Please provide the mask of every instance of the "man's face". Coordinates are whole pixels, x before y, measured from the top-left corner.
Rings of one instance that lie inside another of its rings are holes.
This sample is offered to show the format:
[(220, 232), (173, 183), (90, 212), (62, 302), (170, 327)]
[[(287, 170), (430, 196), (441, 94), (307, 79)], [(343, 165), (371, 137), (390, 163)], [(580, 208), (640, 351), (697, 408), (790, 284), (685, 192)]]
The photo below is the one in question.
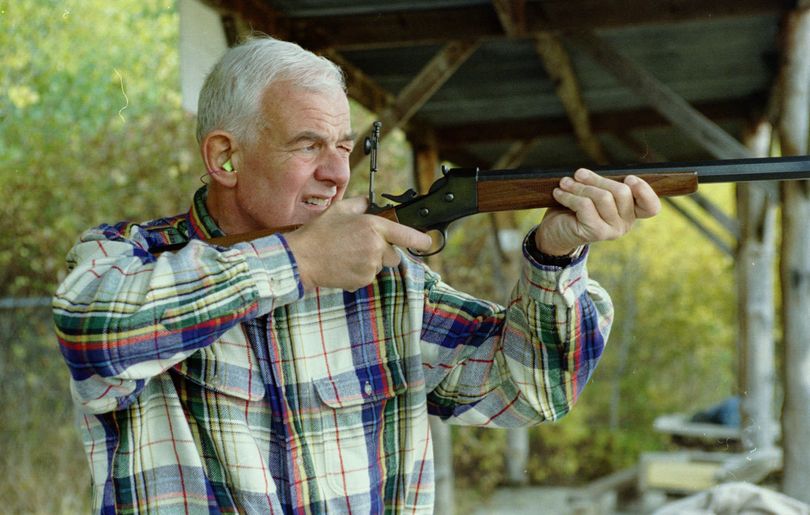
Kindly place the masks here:
[(348, 99), (341, 90), (314, 93), (297, 88), (286, 82), (277, 82), (269, 87), (262, 98), (261, 119), (255, 140), (243, 146), (237, 185), (237, 212), (231, 220), (236, 227), (229, 227), (229, 231), (240, 232), (302, 224), (317, 216), (329, 207), (331, 203), (342, 198), (349, 180), (349, 155), (353, 146)]

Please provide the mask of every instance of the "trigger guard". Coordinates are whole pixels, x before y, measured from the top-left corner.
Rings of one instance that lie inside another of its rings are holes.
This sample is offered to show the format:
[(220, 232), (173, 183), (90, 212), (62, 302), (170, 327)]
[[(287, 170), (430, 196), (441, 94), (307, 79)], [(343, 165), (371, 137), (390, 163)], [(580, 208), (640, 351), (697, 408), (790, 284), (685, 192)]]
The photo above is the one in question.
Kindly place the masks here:
[(410, 254), (416, 257), (421, 258), (429, 257), (437, 254), (442, 251), (445, 247), (447, 242), (447, 232), (445, 227), (441, 229), (437, 229), (435, 230), (441, 234), (441, 240), (439, 246), (434, 250), (427, 252), (423, 253), (409, 248), (407, 249)]

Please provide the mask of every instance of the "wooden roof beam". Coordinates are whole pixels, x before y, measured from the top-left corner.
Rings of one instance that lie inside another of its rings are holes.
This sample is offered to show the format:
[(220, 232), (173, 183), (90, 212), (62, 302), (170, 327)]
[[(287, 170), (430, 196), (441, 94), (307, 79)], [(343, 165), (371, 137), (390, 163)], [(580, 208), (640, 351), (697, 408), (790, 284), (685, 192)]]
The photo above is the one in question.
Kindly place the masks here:
[(704, 116), (680, 96), (641, 67), (623, 55), (605, 41), (589, 31), (570, 33), (566, 38), (588, 53), (592, 58), (627, 87), (643, 98), (656, 110), (695, 142), (715, 157), (721, 159), (730, 159), (752, 157), (750, 150), (716, 124)]
[(251, 31), (260, 31), (282, 39), (289, 39), (286, 27), (286, 16), (281, 12), (271, 7), (269, 3), (259, 0), (199, 0), (204, 4), (224, 15), (236, 15)]
[[(707, 197), (698, 191), (689, 195), (684, 198), (693, 202), (701, 209), (714, 219), (717, 223), (725, 229), (736, 247), (740, 236), (740, 224), (736, 219), (728, 215), (718, 206)], [(618, 133), (614, 135), (632, 151), (637, 155), (642, 156), (641, 161), (649, 163), (662, 162), (669, 161), (666, 157), (662, 155), (654, 149), (646, 145), (642, 146), (636, 139), (626, 133)], [(698, 229), (705, 234), (709, 229)], [(721, 251), (726, 252), (725, 247), (719, 247)]]
[(523, 37), (526, 33), (526, 4), (525, 0), (492, 0), (492, 3), (501, 25), (505, 34), (510, 37)]
[(718, 235), (710, 229), (697, 218), (679, 204), (679, 202), (672, 198), (667, 197), (663, 199), (666, 204), (670, 206), (684, 218), (724, 254), (734, 259), (734, 251), (731, 245), (725, 241)]
[(523, 21), (516, 15), (511, 17), (507, 9), (516, 2), (508, 0), (493, 0), (493, 5), (486, 4), (428, 9), (333, 15), (305, 16), (278, 20), (277, 25), (284, 30), (286, 37), (312, 49), (332, 47), (344, 49), (362, 49), (420, 44), (425, 45), (460, 39), (503, 38), (505, 33), (504, 15), (508, 26), (515, 25), (516, 29), (525, 23), (525, 35), (546, 31), (616, 28), (627, 26), (658, 24), (762, 14), (783, 14), (793, 6), (793, 0), (720, 0), (708, 3), (703, 0), (665, 0), (654, 2), (647, 0), (601, 0), (525, 2)]
[[(403, 89), (396, 98), (394, 102), (377, 111), (378, 119), (382, 124), (382, 137), (408, 122), (418, 110), (422, 107), (472, 54), (478, 46), (478, 42), (466, 41), (453, 41), (441, 49)], [(349, 165), (353, 168), (365, 158), (362, 152), (352, 152)], [(355, 142), (356, 146), (363, 140), (370, 130), (371, 126), (358, 133), (358, 138)]]
[[(534, 136), (543, 136), (550, 137), (570, 134), (572, 127), (570, 120), (566, 117), (541, 118), (542, 117), (515, 120), (499, 120), (440, 127), (435, 128), (440, 147), (450, 148), (477, 143), (528, 139)], [(669, 121), (656, 111), (647, 108), (589, 114), (591, 130), (596, 133), (620, 131), (669, 125)], [(752, 112), (761, 108), (761, 100), (749, 97), (713, 102), (694, 105), (705, 116), (714, 120), (740, 118), (742, 113)]]
[(590, 159), (599, 164), (606, 164), (610, 161), (599, 140), (591, 129), (588, 110), (582, 97), (579, 82), (568, 54), (559, 39), (550, 33), (544, 32), (535, 36), (535, 48), (541, 59), (547, 73), (555, 85), (556, 92), (563, 105), (573, 129), (577, 141), (579, 145)]
[(396, 97), (357, 67), (337, 51), (332, 48), (323, 52), (322, 55), (338, 65), (343, 70), (346, 82), (348, 95), (370, 111), (375, 112), (379, 112), (396, 102)]

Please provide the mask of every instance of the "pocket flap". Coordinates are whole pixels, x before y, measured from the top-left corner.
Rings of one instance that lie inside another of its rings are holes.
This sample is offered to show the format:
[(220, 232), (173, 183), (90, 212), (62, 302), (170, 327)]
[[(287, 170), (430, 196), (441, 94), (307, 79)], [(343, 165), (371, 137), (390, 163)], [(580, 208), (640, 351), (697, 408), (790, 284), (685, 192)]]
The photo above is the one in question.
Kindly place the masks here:
[(257, 359), (246, 336), (239, 325), (228, 331), (218, 340), (210, 346), (203, 348), (175, 366), (174, 370), (193, 382), (214, 391), (249, 401), (261, 400), (265, 395), (265, 390)]
[(373, 366), (366, 366), (334, 376), (321, 378), (314, 381), (315, 387), (322, 402), (333, 409), (348, 407), (395, 397), (403, 393), (408, 388), (399, 361), (393, 361), (386, 364), (377, 364)]

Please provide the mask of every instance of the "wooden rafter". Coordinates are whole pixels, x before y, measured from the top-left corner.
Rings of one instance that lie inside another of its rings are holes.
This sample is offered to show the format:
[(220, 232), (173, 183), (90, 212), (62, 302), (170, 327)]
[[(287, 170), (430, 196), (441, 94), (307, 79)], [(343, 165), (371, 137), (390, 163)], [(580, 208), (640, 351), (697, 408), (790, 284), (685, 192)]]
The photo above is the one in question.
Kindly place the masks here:
[(348, 95), (370, 111), (375, 112), (379, 112), (396, 102), (396, 97), (387, 90), (383, 88), (375, 81), (364, 72), (346, 59), (342, 54), (333, 49), (330, 49), (323, 52), (322, 54), (336, 64), (343, 70), (347, 86)]
[[(411, 118), (438, 90), (472, 54), (478, 46), (478, 42), (464, 41), (454, 41), (444, 46), (401, 91), (394, 101), (377, 112), (378, 120), (382, 122), (382, 133), (383, 137), (391, 131), (407, 123)], [(360, 152), (353, 152), (351, 158), (351, 167), (354, 168), (365, 156)], [(359, 144), (369, 131), (369, 127), (358, 133), (358, 140), (354, 143)]]
[(277, 37), (286, 39), (288, 35), (284, 27), (286, 18), (281, 12), (273, 8), (266, 2), (259, 0), (200, 0), (201, 2), (224, 15), (237, 15), (243, 24), (251, 30), (263, 32)]
[(579, 82), (568, 54), (561, 42), (555, 35), (546, 32), (535, 35), (535, 47), (542, 61), (546, 71), (555, 85), (556, 93), (563, 105), (573, 129), (577, 141), (579, 145), (590, 159), (599, 164), (607, 164), (609, 160), (599, 140), (591, 129), (588, 110), (582, 97)]
[[(691, 201), (710, 216), (721, 226), (728, 232), (728, 236), (732, 239), (735, 247), (740, 235), (739, 223), (733, 218), (729, 216), (719, 207), (708, 198), (699, 192), (696, 192), (686, 197), (687, 201)], [(644, 147), (634, 138), (623, 132), (615, 135), (619, 140), (632, 151), (640, 156), (640, 161), (649, 163), (669, 161), (666, 157), (662, 155), (655, 149), (645, 146)], [(712, 234), (710, 240), (713, 242), (723, 240), (717, 235)], [(702, 227), (697, 228), (704, 234), (712, 232)], [(718, 247), (725, 253), (729, 246)], [(693, 218), (686, 218), (691, 222)], [(681, 206), (676, 206), (679, 210)]]
[(623, 55), (605, 41), (588, 31), (583, 31), (570, 34), (566, 37), (584, 50), (598, 63), (613, 74), (617, 79), (640, 96), (646, 99), (648, 103), (695, 142), (717, 158), (728, 159), (751, 157), (749, 149), (713, 122), (704, 116), (670, 88), (658, 80), (641, 67)]
[[(505, 34), (502, 18), (504, 11), (485, 3), (476, 3), (471, 5), (402, 11), (392, 11), (349, 14), (330, 13), (328, 8), (322, 9), (315, 15), (290, 18), (284, 28), (287, 37), (311, 49), (334, 47), (345, 49), (375, 48), (419, 44), (436, 44), (450, 40), (470, 38), (504, 38)], [(644, 0), (626, 0), (620, 1), (589, 0), (574, 2), (558, 1), (525, 3), (525, 31), (526, 35), (542, 31), (615, 28), (626, 26), (668, 23), (699, 19), (764, 14), (779, 14), (793, 4), (786, 0), (719, 0), (708, 6), (704, 0), (663, 0), (659, 2)]]
[(540, 138), (534, 138), (532, 139), (522, 140), (514, 142), (508, 149), (495, 163), (493, 166), (494, 169), (505, 169), (517, 167), (521, 165), (531, 151), (537, 144)]
[[(437, 128), (437, 138), (442, 148), (451, 148), (472, 143), (491, 142), (529, 139), (535, 136), (559, 136), (569, 134), (573, 131), (571, 121), (567, 117), (543, 117), (520, 119), (496, 120), (458, 125), (450, 125)], [(631, 131), (644, 128), (657, 127), (669, 125), (668, 120), (655, 110), (645, 108), (597, 113), (591, 113), (589, 118), (591, 130), (597, 133)], [(740, 117), (740, 112), (750, 110), (743, 106), (749, 106), (753, 109), (760, 107), (756, 99), (745, 97), (726, 101), (700, 104), (695, 106), (703, 115), (713, 120), (725, 120)]]
[(510, 37), (523, 37), (526, 33), (526, 4), (525, 0), (492, 0), (492, 3), (505, 34)]
[(718, 235), (692, 214), (681, 206), (680, 203), (672, 198), (664, 198), (664, 202), (673, 208), (722, 252), (729, 257), (734, 257), (734, 251), (732, 247)]

